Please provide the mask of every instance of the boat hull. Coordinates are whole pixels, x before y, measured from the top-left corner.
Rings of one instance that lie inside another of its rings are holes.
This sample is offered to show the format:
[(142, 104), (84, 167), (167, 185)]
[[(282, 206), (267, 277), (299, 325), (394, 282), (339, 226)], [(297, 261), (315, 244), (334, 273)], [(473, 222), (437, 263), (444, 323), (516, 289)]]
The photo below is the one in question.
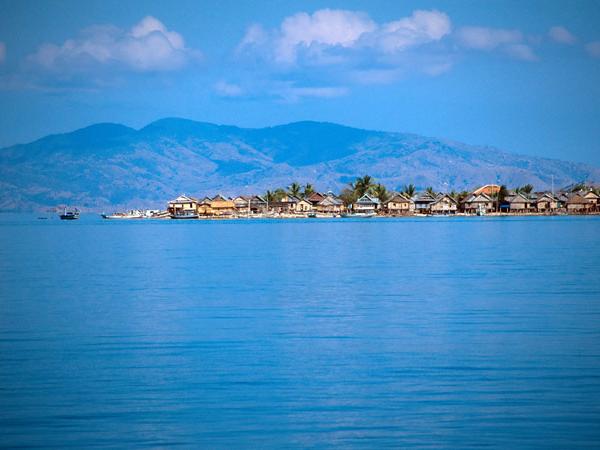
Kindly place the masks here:
[(188, 219), (197, 219), (200, 217), (196, 214), (189, 214), (185, 215), (170, 215), (171, 219), (183, 220)]
[(344, 218), (371, 218), (376, 216), (376, 214), (374, 213), (352, 213), (348, 214), (342, 214), (341, 217)]

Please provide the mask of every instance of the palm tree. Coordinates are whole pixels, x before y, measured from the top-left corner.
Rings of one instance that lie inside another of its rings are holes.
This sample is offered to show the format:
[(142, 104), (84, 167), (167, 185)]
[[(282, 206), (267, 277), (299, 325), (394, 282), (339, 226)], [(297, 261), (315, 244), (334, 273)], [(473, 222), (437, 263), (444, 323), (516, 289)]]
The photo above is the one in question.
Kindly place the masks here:
[(516, 189), (516, 192), (518, 193), (527, 194), (525, 195), (531, 194), (534, 188), (533, 187), (531, 184), (527, 184), (525, 185), (520, 187)]
[(369, 191), (374, 185), (374, 181), (372, 177), (366, 174), (365, 176), (357, 178), (352, 187), (355, 193), (359, 198)]
[(413, 184), (409, 184), (404, 187), (403, 193), (410, 198), (411, 198), (415, 195), (416, 191), (416, 189), (414, 185)]
[(310, 196), (311, 194), (315, 192), (314, 189), (313, 185), (309, 183), (307, 183), (304, 188), (303, 195), (304, 198), (306, 198)]
[(269, 205), (273, 203), (275, 200), (274, 196), (272, 191), (268, 190), (267, 190), (264, 196), (265, 201), (266, 199), (267, 205), (267, 213), (269, 209)]
[(431, 196), (435, 196), (436, 194), (434, 190), (431, 186), (430, 186), (426, 188), (425, 192), (431, 195)]
[(372, 191), (373, 195), (378, 198), (381, 203), (384, 203), (389, 199), (390, 195), (386, 187), (382, 184), (378, 184), (374, 186), (373, 185)]
[(298, 197), (301, 193), (301, 187), (299, 183), (295, 182), (293, 182), (288, 188), (288, 192), (291, 196)]

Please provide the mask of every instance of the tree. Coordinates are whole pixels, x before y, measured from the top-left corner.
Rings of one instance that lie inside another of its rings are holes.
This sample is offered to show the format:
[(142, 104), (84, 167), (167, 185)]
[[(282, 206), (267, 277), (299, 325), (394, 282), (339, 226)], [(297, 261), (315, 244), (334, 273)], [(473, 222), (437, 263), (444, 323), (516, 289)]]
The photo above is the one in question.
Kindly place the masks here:
[(470, 193), (469, 191), (464, 191), (464, 190), (458, 193), (457, 192), (455, 199), (460, 203), (461, 203), (469, 197)]
[(373, 195), (374, 195), (378, 198), (381, 203), (384, 203), (389, 199), (390, 195), (386, 187), (382, 184), (378, 184), (374, 186), (373, 185), (372, 191)]
[(372, 177), (366, 174), (365, 176), (357, 178), (355, 182), (351, 185), (357, 197), (360, 198), (372, 188), (374, 184), (374, 181)]
[(527, 184), (525, 185), (520, 187), (516, 189), (517, 194), (518, 193), (521, 193), (527, 195), (531, 194), (534, 188), (533, 187), (531, 184)]
[(267, 203), (271, 203), (275, 201), (275, 198), (273, 192), (269, 190), (267, 190), (264, 196), (264, 197), (267, 202)]
[(288, 192), (291, 196), (298, 197), (300, 196), (301, 192), (301, 187), (299, 183), (295, 182), (293, 182), (288, 188)]
[(409, 197), (410, 198), (411, 198), (415, 195), (416, 191), (416, 189), (414, 185), (413, 184), (409, 184), (404, 187), (403, 193)]
[(273, 197), (275, 202), (278, 202), (282, 200), (287, 194), (287, 193), (284, 189), (280, 188), (277, 188), (273, 193)]
[(312, 184), (308, 183), (307, 183), (304, 188), (303, 195), (304, 198), (308, 197), (313, 193), (315, 192)]
[(491, 196), (496, 202), (496, 210), (498, 211), (500, 210), (500, 206), (505, 200), (508, 195), (508, 190), (506, 186), (505, 185), (501, 185), (499, 189), (496, 193)]
[(433, 188), (433, 187), (430, 186), (426, 188), (425, 192), (433, 196), (437, 195), (436, 194)]
[(350, 188), (344, 188), (341, 192), (339, 196), (339, 197), (342, 201), (346, 207), (348, 207), (354, 203), (357, 199), (356, 193), (355, 190), (349, 187)]

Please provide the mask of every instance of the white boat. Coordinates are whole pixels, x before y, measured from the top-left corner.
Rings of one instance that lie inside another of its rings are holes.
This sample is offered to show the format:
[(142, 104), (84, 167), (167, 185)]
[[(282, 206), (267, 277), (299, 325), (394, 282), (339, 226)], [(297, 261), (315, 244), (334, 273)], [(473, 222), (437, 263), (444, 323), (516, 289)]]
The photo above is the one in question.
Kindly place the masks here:
[(341, 214), (341, 217), (346, 218), (369, 218), (377, 216), (374, 212), (370, 213), (362, 212), (356, 212), (354, 213), (349, 213)]
[(107, 219), (140, 219), (145, 217), (145, 216), (142, 211), (135, 210), (131, 210), (131, 211), (124, 213), (126, 212), (116, 212), (112, 214), (101, 214), (102, 218)]
[(179, 212), (170, 215), (171, 219), (198, 219), (199, 215), (195, 212), (191, 211), (181, 211), (183, 212)]

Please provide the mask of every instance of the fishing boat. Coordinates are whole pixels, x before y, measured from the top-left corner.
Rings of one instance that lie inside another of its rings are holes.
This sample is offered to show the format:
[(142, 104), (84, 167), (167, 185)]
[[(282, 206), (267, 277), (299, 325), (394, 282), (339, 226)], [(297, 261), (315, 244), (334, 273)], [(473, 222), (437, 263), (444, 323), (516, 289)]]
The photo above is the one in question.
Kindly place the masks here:
[(79, 219), (80, 213), (78, 209), (76, 208), (71, 208), (73, 209), (68, 208), (64, 208), (63, 213), (59, 215), (60, 219), (63, 220), (75, 220)]

